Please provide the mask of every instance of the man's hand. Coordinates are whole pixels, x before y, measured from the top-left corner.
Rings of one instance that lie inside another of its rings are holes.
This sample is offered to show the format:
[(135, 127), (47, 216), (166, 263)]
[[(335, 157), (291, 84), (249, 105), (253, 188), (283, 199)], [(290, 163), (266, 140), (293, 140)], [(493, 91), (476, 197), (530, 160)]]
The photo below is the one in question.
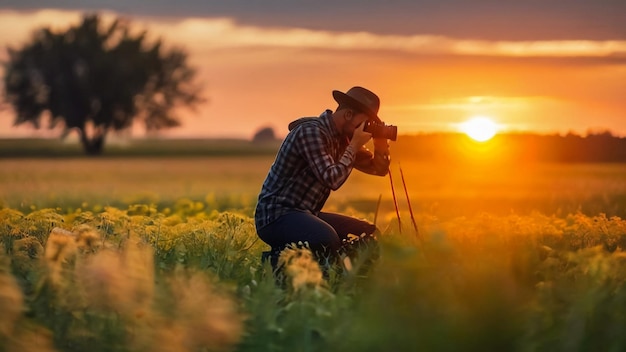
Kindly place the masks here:
[(365, 132), (364, 129), (365, 124), (361, 123), (355, 130), (353, 134), (351, 141), (350, 139), (350, 143), (356, 151), (357, 150), (358, 150), (369, 141), (372, 137), (371, 133)]
[(389, 144), (387, 139), (383, 138), (373, 138), (373, 142), (375, 150), (381, 152), (387, 152), (389, 149)]

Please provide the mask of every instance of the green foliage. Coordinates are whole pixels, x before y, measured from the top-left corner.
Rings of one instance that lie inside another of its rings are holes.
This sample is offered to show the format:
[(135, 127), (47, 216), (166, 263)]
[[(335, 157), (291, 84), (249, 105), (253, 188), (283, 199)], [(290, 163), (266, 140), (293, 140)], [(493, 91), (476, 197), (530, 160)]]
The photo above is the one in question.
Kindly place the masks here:
[(296, 275), (284, 285), (277, 285), (268, 265), (260, 262), (260, 253), (268, 247), (256, 239), (252, 218), (237, 212), (216, 211), (206, 203), (181, 199), (173, 208), (162, 209), (150, 204), (133, 204), (125, 208), (105, 207), (98, 211), (42, 209), (24, 213), (7, 208), (0, 209), (0, 288), (0, 344), (2, 350), (15, 351), (30, 338), (40, 351), (123, 351), (160, 350), (319, 351), (417, 351), (570, 351), (623, 350), (626, 344), (622, 331), (626, 328), (626, 254), (622, 251), (626, 234), (626, 221), (618, 217), (588, 216), (578, 213), (562, 217), (539, 214), (499, 216), (485, 214), (442, 221), (426, 214), (417, 214), (423, 243), (406, 231), (402, 236), (390, 226), (381, 239), (381, 258), (367, 275), (335, 274), (329, 282), (321, 282), (313, 276), (297, 277), (310, 263), (305, 255), (296, 257), (301, 269), (286, 271)]

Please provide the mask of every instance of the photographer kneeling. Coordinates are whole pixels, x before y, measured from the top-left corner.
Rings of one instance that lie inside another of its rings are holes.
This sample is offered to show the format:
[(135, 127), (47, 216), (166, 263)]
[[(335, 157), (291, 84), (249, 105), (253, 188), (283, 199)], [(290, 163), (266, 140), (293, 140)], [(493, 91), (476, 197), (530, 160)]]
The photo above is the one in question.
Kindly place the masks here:
[[(390, 161), (388, 139), (396, 140), (396, 126), (385, 126), (378, 116), (380, 101), (374, 93), (362, 87), (353, 87), (345, 93), (333, 90), (333, 96), (338, 104), (336, 111), (326, 110), (318, 117), (304, 117), (290, 123), (289, 132), (282, 144), (260, 192), (255, 213), (255, 223), (258, 235), (262, 240), (271, 246), (270, 259), (275, 271), (279, 254), (288, 244), (301, 242), (306, 243), (320, 263), (325, 274), (329, 266), (340, 262), (341, 256), (356, 253), (355, 247), (364, 244), (376, 244), (377, 229), (373, 224), (356, 218), (321, 211), (331, 191), (339, 189), (347, 179), (353, 168), (372, 175), (384, 176), (388, 173)], [(373, 136), (374, 154), (363, 147)]]

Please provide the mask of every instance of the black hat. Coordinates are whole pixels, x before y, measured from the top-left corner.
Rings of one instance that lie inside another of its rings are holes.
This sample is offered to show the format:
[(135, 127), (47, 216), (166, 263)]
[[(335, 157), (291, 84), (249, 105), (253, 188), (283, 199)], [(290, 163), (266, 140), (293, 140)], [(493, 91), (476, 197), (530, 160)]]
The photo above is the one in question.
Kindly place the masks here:
[(381, 122), (380, 118), (377, 116), (380, 104), (380, 100), (376, 94), (362, 87), (356, 86), (349, 89), (346, 93), (336, 90), (332, 92), (334, 98), (340, 105), (344, 104), (354, 108), (357, 110), (366, 114), (373, 120), (379, 123)]

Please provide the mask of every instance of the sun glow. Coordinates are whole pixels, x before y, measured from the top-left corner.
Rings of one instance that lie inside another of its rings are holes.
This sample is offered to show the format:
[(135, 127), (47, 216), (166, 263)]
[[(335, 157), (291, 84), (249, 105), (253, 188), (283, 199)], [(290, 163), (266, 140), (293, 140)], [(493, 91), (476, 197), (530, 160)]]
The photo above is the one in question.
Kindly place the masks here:
[(487, 117), (481, 116), (475, 116), (460, 125), (460, 130), (465, 133), (471, 138), (477, 141), (482, 142), (486, 141), (494, 137), (498, 130), (496, 123), (491, 119)]

